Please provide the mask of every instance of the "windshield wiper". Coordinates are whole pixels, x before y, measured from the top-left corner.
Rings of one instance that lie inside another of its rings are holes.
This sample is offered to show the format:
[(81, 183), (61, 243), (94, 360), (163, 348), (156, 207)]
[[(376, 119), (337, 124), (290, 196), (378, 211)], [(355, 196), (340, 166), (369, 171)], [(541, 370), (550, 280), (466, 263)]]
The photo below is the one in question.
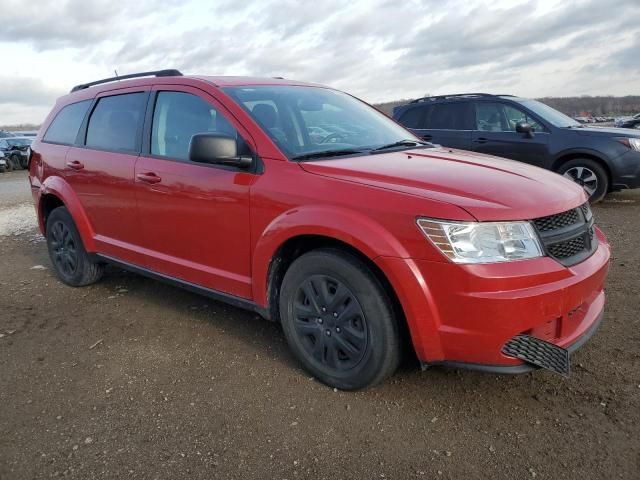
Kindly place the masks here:
[(362, 150), (350, 149), (340, 149), (338, 150), (330, 150), (313, 152), (292, 157), (292, 160), (306, 160), (311, 159), (332, 157), (339, 156), (354, 154), (362, 153)]
[(404, 139), (399, 141), (378, 147), (372, 150), (372, 152), (384, 150), (393, 148), (398, 147), (407, 146), (411, 147), (412, 146), (425, 146), (432, 145), (429, 143), (418, 140)]

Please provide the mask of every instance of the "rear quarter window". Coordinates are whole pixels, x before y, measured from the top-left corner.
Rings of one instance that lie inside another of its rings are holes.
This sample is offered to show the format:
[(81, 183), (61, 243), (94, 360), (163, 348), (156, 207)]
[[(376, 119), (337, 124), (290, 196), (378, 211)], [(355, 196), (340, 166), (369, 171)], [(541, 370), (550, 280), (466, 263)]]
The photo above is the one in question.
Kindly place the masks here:
[(424, 108), (420, 107), (415, 107), (408, 110), (401, 115), (398, 121), (404, 126), (408, 128), (418, 129), (423, 128)]
[(51, 143), (65, 144), (69, 145), (74, 144), (80, 127), (91, 103), (91, 99), (67, 105), (60, 110), (48, 128), (43, 138), (43, 141)]

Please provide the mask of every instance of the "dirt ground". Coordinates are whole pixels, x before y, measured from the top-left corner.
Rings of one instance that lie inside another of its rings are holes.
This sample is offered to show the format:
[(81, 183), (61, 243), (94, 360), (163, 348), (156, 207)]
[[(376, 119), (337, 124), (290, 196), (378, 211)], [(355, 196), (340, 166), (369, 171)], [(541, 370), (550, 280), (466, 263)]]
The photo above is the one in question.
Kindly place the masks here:
[(615, 194), (594, 209), (597, 221), (608, 235), (615, 253), (607, 286), (607, 319), (595, 337), (573, 356), (572, 376), (567, 379), (543, 370), (515, 377), (434, 368), (422, 373), (416, 365), (405, 365), (391, 380), (376, 388), (354, 393), (335, 391), (310, 378), (291, 357), (279, 327), (247, 312), (181, 290), (112, 268), (100, 284), (81, 289), (68, 288), (54, 278), (44, 244), (32, 224), (22, 225), (17, 209), (29, 200), (25, 171), (0, 175), (0, 468), (1, 480), (59, 477), (77, 478), (210, 479), (384, 479), (435, 478), (462, 479), (506, 478), (587, 479), (640, 478), (640, 223), (640, 191)]

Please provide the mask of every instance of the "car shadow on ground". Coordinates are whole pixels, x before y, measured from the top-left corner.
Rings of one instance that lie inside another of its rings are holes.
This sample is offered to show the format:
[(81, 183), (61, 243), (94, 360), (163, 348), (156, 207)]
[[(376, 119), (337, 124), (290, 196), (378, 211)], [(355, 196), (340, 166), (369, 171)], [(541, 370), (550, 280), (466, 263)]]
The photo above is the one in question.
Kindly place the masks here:
[[(283, 368), (297, 375), (309, 377), (290, 352), (280, 326), (276, 323), (264, 319), (256, 314), (159, 281), (109, 266), (99, 286), (105, 290), (105, 294), (123, 289), (127, 290), (127, 300), (134, 299), (169, 313), (164, 316), (178, 318), (182, 321), (204, 323), (209, 327), (228, 335), (230, 344), (242, 343), (248, 349), (261, 357), (269, 356), (281, 364)], [(553, 390), (568, 380), (548, 372), (538, 371), (518, 376), (500, 375), (435, 366), (423, 371), (414, 355), (409, 354), (393, 377), (370, 391), (384, 390), (386, 395), (401, 398), (407, 388), (421, 390), (427, 395), (442, 395), (443, 401), (452, 394), (461, 395), (461, 399), (487, 387), (519, 390), (521, 394), (523, 386), (533, 395), (540, 390), (540, 382), (548, 384)]]

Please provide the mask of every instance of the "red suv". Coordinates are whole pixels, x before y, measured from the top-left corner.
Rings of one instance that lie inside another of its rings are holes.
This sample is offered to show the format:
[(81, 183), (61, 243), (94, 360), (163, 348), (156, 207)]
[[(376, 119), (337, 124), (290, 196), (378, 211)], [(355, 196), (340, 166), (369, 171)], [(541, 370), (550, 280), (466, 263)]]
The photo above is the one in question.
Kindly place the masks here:
[(280, 79), (182, 76), (177, 70), (162, 70), (79, 85), (57, 102), (32, 146), (30, 181), (39, 221), (57, 276), (72, 287), (97, 282), (108, 262), (254, 311), (281, 324), (291, 349), (306, 369), (328, 385), (351, 390), (376, 384), (394, 372), (403, 354), (413, 350), (424, 367), (443, 364), (499, 372), (522, 372), (541, 367), (568, 374), (569, 353), (590, 338), (603, 317), (605, 278), (611, 251), (601, 231), (595, 227), (583, 188), (558, 175), (538, 168), (485, 155), (437, 147), (423, 141), (370, 106), (342, 92), (322, 86)]

